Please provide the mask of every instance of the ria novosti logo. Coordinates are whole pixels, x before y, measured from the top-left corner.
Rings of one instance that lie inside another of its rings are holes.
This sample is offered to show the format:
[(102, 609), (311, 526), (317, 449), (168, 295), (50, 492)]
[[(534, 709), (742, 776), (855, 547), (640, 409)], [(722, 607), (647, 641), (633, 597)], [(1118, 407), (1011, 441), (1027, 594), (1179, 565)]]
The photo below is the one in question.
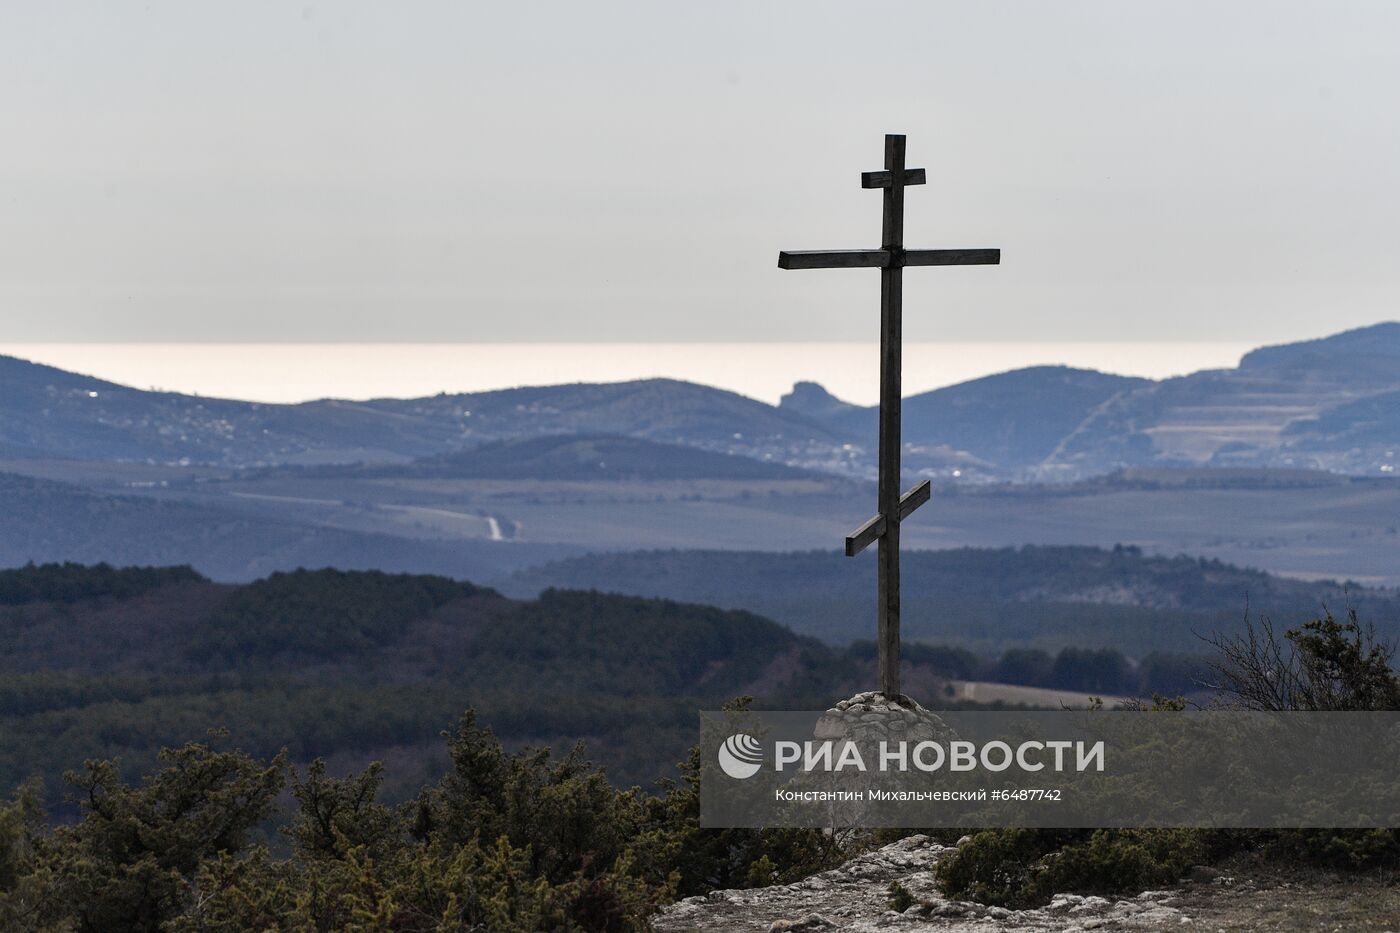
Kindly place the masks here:
[[(880, 772), (937, 771), (962, 772), (975, 771), (1002, 772), (1014, 768), (1031, 774), (1048, 769), (1054, 772), (1105, 771), (1105, 741), (1089, 743), (1081, 740), (1024, 741), (1015, 746), (999, 739), (980, 744), (959, 739), (945, 743), (922, 741), (916, 743), (879, 741), (877, 749), (863, 748), (856, 741), (820, 741), (779, 741), (774, 744), (773, 766), (778, 773), (793, 765), (798, 772), (867, 772), (867, 756), (874, 752), (873, 769)], [(749, 733), (734, 733), (721, 744), (716, 757), (723, 772), (734, 780), (753, 777), (762, 767), (765, 756), (762, 744)]]
[(753, 776), (761, 769), (763, 757), (762, 746), (756, 738), (745, 733), (736, 733), (725, 740), (718, 750), (718, 762), (722, 770), (727, 776), (737, 779), (745, 779)]

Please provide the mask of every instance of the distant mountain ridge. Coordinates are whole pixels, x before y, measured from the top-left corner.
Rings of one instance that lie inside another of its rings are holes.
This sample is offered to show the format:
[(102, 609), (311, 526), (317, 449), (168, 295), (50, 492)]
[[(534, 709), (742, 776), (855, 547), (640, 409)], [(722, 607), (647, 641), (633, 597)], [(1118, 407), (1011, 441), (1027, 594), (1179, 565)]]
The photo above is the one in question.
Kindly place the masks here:
[[(903, 405), (903, 439), (907, 445), (964, 452), (982, 463), (1018, 467), (1039, 462), (1049, 455), (1060, 441), (1099, 406), (1121, 393), (1152, 384), (1150, 380), (1059, 366), (1039, 366), (988, 376), (906, 398)], [(878, 408), (853, 406), (832, 397), (815, 384), (806, 383), (781, 400), (779, 408), (800, 411), (845, 435), (873, 439), (877, 429)]]
[[(1260, 348), (1245, 355), (1236, 369), (1207, 370), (1158, 382), (1063, 367), (1033, 367), (985, 377), (904, 399), (904, 439), (911, 468), (931, 476), (954, 471), (994, 477), (1053, 481), (1079, 479), (1133, 466), (1262, 467), (1323, 470), (1364, 475), (1393, 475), (1400, 461), (1400, 323), (1387, 322), (1314, 340)], [(818, 405), (813, 387), (788, 397), (782, 403), (871, 445), (875, 442), (875, 408), (852, 408), (829, 396)]]
[[(211, 464), (234, 467), (330, 463), (395, 463), (489, 452), (492, 443), (555, 435), (627, 437), (857, 477), (874, 475), (875, 408), (843, 402), (815, 383), (801, 382), (776, 406), (711, 387), (669, 379), (532, 387), (411, 399), (327, 400), (281, 405), (145, 391), (8, 357), (0, 357), (0, 458)], [(914, 475), (989, 480), (1068, 480), (1135, 466), (1231, 466), (1304, 468), (1359, 474), (1393, 473), (1400, 440), (1400, 323), (1387, 322), (1318, 339), (1252, 350), (1239, 366), (1157, 381), (1059, 366), (1040, 366), (1000, 373), (910, 397), (904, 403), (905, 468)]]
[(1342, 332), (1326, 337), (1287, 344), (1261, 347), (1244, 355), (1240, 363), (1240, 369), (1307, 370), (1322, 369), (1345, 357), (1351, 375), (1373, 375), (1385, 383), (1392, 382), (1400, 365), (1400, 322), (1383, 322), (1375, 325)]
[(0, 355), (0, 456), (16, 459), (53, 458), (170, 463), (184, 461), (232, 466), (405, 461), (448, 454), (504, 439), (563, 434), (619, 435), (791, 463), (809, 445), (828, 450), (839, 442), (829, 430), (811, 420), (725, 390), (668, 379), (523, 388), (412, 399), (322, 400), (297, 404), (267, 404), (142, 390)]

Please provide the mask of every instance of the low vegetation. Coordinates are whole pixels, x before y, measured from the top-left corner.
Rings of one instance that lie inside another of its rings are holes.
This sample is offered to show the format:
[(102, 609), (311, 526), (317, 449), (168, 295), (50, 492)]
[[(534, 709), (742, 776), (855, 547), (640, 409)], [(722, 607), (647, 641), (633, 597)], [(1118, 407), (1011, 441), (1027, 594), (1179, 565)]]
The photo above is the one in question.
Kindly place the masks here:
[[(160, 769), (137, 784), (126, 784), (112, 761), (94, 761), (66, 779), (81, 803), (80, 819), (50, 828), (32, 784), (0, 807), (0, 928), (42, 931), (238, 931), (254, 929), (443, 931), (447, 929), (640, 931), (655, 908), (682, 895), (796, 878), (837, 864), (844, 853), (833, 837), (815, 830), (700, 830), (697, 756), (693, 753), (655, 796), (615, 788), (578, 747), (555, 759), (546, 748), (508, 752), (470, 710), (445, 737), (450, 764), (446, 775), (401, 806), (389, 807), (379, 799), (382, 771), (377, 764), (349, 777), (332, 777), (319, 759), (303, 771), (288, 768), (285, 755), (265, 761), (222, 747), (220, 738), (165, 751)], [(279, 793), (288, 785), (295, 804), (288, 815), (278, 812)], [(258, 838), (273, 813), (272, 840)]]
[[(1110, 895), (1164, 885), (1179, 879), (1189, 867), (1246, 852), (1339, 870), (1400, 869), (1400, 829), (1312, 830), (1041, 830), (1012, 828), (980, 831), (939, 867), (939, 879), (947, 894), (1010, 907), (1040, 906), (1057, 892)], [(1353, 616), (1342, 622), (1329, 615), (1278, 635), (1267, 621), (1250, 624), (1243, 635), (1217, 639), (1218, 655), (1214, 665), (1222, 703), (1241, 709), (1323, 711), (1400, 710), (1400, 678), (1392, 664), (1394, 647), (1381, 642)], [(1164, 702), (1157, 709), (1181, 708), (1181, 703)]]
[[(0, 805), (0, 929), (60, 931), (304, 929), (634, 930), (662, 903), (708, 890), (784, 883), (837, 864), (863, 843), (848, 836), (801, 830), (702, 830), (699, 825), (699, 751), (688, 746), (696, 711), (760, 683), (795, 707), (829, 701), (833, 684), (869, 677), (862, 646), (836, 651), (753, 615), (657, 600), (555, 590), (527, 603), (445, 579), (328, 571), (287, 573), (242, 589), (212, 584), (185, 570), (133, 571), (67, 566), (0, 572), (0, 624), (9, 671), (0, 684), (0, 772), (15, 793)], [(946, 894), (1010, 906), (1038, 905), (1058, 891), (1109, 894), (1174, 883), (1189, 867), (1246, 852), (1344, 870), (1400, 866), (1397, 831), (1007, 830), (979, 831), (939, 867)], [(1214, 670), (1189, 670), (1214, 684), (1225, 702), (1249, 709), (1400, 709), (1400, 687), (1389, 648), (1354, 618), (1324, 617), (1278, 634), (1264, 621), (1217, 641)], [(915, 665), (961, 674), (1061, 678), (1081, 686), (1131, 682), (1169, 659), (1130, 664), (1113, 651), (1007, 652), (991, 661), (958, 649), (918, 646), (909, 652)], [(598, 758), (627, 763), (605, 771), (578, 746), (560, 755), (561, 736), (589, 735)], [(257, 668), (237, 663), (250, 637)], [(653, 785), (660, 758), (679, 763)], [(231, 729), (184, 745), (216, 725)], [(910, 893), (891, 889), (890, 903), (904, 903)], [(42, 671), (46, 657), (67, 667)], [(1164, 715), (1184, 704), (1162, 700)]]

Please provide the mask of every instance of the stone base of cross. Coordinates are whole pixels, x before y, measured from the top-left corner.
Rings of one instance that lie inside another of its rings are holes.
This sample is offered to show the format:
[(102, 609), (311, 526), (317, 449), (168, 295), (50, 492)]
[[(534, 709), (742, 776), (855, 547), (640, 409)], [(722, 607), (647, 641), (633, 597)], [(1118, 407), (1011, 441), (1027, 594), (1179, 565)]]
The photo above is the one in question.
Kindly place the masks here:
[(999, 249), (907, 250), (903, 246), (904, 187), (926, 183), (926, 170), (905, 168), (905, 136), (888, 134), (885, 138), (885, 170), (861, 173), (862, 188), (883, 188), (882, 243), (878, 250), (779, 252), (780, 269), (847, 268), (867, 267), (881, 269), (881, 330), (878, 504), (876, 515), (846, 538), (846, 556), (853, 556), (877, 540), (877, 636), (880, 689), (887, 697), (900, 696), (900, 616), (899, 541), (900, 523), (932, 496), (927, 479), (900, 496), (901, 414), (902, 273), (905, 266), (987, 265), (1000, 263)]

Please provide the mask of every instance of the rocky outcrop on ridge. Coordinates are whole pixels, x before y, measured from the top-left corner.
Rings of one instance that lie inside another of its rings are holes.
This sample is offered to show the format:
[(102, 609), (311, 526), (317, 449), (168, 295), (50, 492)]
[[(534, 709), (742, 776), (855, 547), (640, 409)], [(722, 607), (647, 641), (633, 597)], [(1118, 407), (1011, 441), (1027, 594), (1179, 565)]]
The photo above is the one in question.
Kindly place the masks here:
[[(956, 848), (941, 845), (922, 835), (915, 835), (860, 856), (839, 867), (791, 884), (748, 890), (725, 890), (686, 899), (668, 908), (655, 921), (655, 930), (669, 933), (688, 931), (847, 931), (957, 930), (961, 933), (992, 933), (996, 931), (1069, 931), (1096, 929), (1148, 930), (1180, 927), (1185, 916), (1174, 904), (1178, 895), (1173, 891), (1150, 891), (1133, 898), (1116, 900), (1060, 894), (1045, 908), (1020, 911), (943, 898), (934, 883), (932, 868)], [(889, 908), (889, 883), (898, 882), (915, 898), (915, 904), (900, 914)]]
[[(789, 884), (746, 890), (723, 890), (681, 901), (663, 910), (653, 921), (658, 933), (804, 933), (938, 933), (1085, 933), (1089, 931), (1262, 930), (1295, 933), (1315, 930), (1400, 931), (1400, 887), (1383, 879), (1308, 875), (1251, 877), (1248, 871), (1223, 872), (1201, 867), (1175, 887), (1116, 898), (1060, 894), (1039, 909), (1015, 910), (944, 898), (934, 882), (932, 869), (956, 848), (941, 845), (922, 835), (915, 835), (854, 858), (838, 868)], [(890, 910), (889, 884), (896, 880), (914, 897), (914, 904), (902, 912)]]

